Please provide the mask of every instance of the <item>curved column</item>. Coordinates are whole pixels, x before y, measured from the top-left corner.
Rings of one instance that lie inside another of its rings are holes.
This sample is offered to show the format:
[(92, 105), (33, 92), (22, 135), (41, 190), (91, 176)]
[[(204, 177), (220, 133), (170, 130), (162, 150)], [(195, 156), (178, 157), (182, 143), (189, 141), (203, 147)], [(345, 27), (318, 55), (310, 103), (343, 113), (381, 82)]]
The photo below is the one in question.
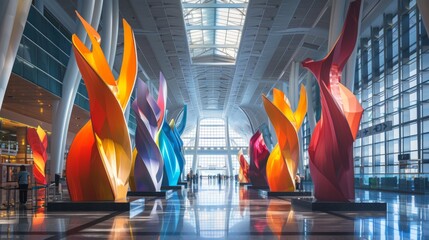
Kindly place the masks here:
[(231, 150), (229, 134), (229, 125), (228, 118), (226, 118), (226, 124), (225, 135), (226, 143), (228, 158), (227, 157), (228, 174), (229, 176), (233, 176), (232, 162), (231, 155)]
[(198, 159), (197, 156), (197, 150), (199, 146), (199, 142), (198, 144), (199, 138), (200, 124), (200, 120), (198, 116), (197, 120), (196, 129), (195, 141), (193, 155), (192, 169), (193, 173), (196, 173)]
[(111, 43), (112, 39), (112, 27), (113, 21), (112, 17), (113, 13), (113, 4), (112, 0), (104, 0), (104, 3), (102, 8), (103, 22), (103, 26), (102, 30), (101, 39), (102, 39), (101, 46), (108, 62), (110, 66), (110, 56), (112, 48), (114, 48)]
[(310, 72), (307, 72), (306, 77), (305, 84), (304, 84), (307, 90), (307, 97), (308, 101), (307, 102), (308, 106), (307, 109), (307, 120), (309, 124), (310, 128), (310, 134), (311, 134), (315, 127), (316, 123), (315, 111), (314, 104), (314, 100), (313, 96), (314, 92), (313, 88), (314, 82), (312, 76)]
[[(330, 23), (328, 45), (328, 52), (332, 48), (336, 40), (340, 34), (342, 29), (342, 23), (344, 22), (346, 15), (345, 17), (350, 0), (333, 0), (332, 5), (332, 9)], [(352, 92), (354, 91), (354, 84), (355, 70), (357, 49), (357, 45), (356, 45), (343, 71), (343, 81), (345, 86)], [(362, 14), (359, 14), (359, 23), (361, 22)], [(360, 32), (360, 23), (358, 26), (358, 35)], [(362, 12), (363, 4), (361, 6), (360, 12)]]
[[(50, 171), (52, 178), (55, 173), (61, 174), (63, 168), (65, 148), (70, 118), (78, 88), (81, 80), (81, 76), (76, 63), (73, 51), (71, 51), (70, 57), (67, 65), (67, 69), (63, 80), (62, 93), (62, 97), (59, 102), (57, 109), (55, 109), (55, 121), (53, 122), (52, 133), (51, 162), (51, 171)], [(82, 0), (78, 2), (78, 8), (80, 13), (83, 18), (90, 22), (92, 26), (98, 26), (100, 18), (102, 1), (90, 0)], [(76, 30), (76, 35), (88, 45), (87, 34), (84, 28), (81, 24), (78, 24)]]
[(111, 68), (113, 68), (114, 60), (116, 55), (117, 43), (118, 38), (119, 20), (119, 4), (118, 0), (111, 0), (112, 2), (112, 26), (111, 45), (112, 47), (110, 53), (109, 59), (109, 64)]
[(13, 66), (26, 22), (31, 4), (31, 0), (24, 0), (20, 1), (0, 1), (0, 33), (2, 37), (0, 39), (0, 110), (1, 108)]
[[(344, 85), (352, 92), (354, 92), (354, 84), (356, 67), (357, 49), (358, 44), (356, 44), (354, 49), (345, 67), (344, 78)], [(363, 4), (361, 4), (359, 18), (358, 23), (359, 21), (358, 28), (358, 39), (359, 41), (360, 31), (362, 19)]]
[(423, 22), (427, 33), (429, 33), (429, 1), (425, 0), (417, 0), (417, 4), (420, 14), (422, 17)]
[(349, 3), (349, 0), (332, 0), (331, 12), (330, 21), (329, 31), (328, 42), (328, 52), (331, 50), (341, 32), (343, 24)]

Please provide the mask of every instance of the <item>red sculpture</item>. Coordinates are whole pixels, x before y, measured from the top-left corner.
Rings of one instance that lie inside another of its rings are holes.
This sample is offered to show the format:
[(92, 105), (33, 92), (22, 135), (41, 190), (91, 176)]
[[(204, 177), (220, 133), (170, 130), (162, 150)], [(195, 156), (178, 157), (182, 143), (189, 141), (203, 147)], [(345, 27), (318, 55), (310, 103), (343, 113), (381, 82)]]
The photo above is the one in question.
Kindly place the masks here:
[(250, 182), (249, 173), (249, 165), (244, 156), (243, 153), (242, 149), (240, 149), (238, 153), (238, 160), (240, 164), (239, 173), (239, 182), (242, 183), (248, 183)]
[(346, 20), (341, 33), (334, 47), (325, 58), (319, 61), (314, 61), (310, 59), (304, 60), (302, 64), (312, 72), (317, 79), (320, 89), (322, 112), (321, 118), (315, 128), (309, 145), (310, 167), (311, 173), (314, 184), (314, 196), (319, 201), (338, 201), (345, 202), (354, 200), (354, 177), (353, 144), (357, 134), (363, 110), (356, 98), (345, 86), (341, 84), (341, 75), (343, 68), (354, 49), (358, 35), (359, 17), (360, 12), (361, 0), (356, 0), (350, 4), (347, 15)]
[(44, 131), (39, 125), (37, 129), (33, 128), (27, 128), (27, 140), (29, 144), (32, 151), (34, 167), (33, 165), (33, 173), (36, 184), (46, 185), (47, 183), (45, 172), (45, 167), (47, 159), (47, 151), (46, 153), (48, 143), (47, 140), (47, 135), (45, 131)]
[(267, 179), (266, 171), (266, 167), (269, 155), (269, 151), (265, 143), (261, 132), (258, 131), (250, 138), (249, 149), (250, 164), (249, 171), (249, 175), (251, 182), (253, 186), (268, 186)]

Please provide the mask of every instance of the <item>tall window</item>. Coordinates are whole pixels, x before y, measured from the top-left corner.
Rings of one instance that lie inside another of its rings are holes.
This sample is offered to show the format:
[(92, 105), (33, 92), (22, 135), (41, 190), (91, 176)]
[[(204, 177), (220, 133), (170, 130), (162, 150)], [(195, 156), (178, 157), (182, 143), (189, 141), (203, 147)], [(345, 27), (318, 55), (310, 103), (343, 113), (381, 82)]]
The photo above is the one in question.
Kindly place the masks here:
[[(247, 154), (248, 143), (240, 134), (227, 124), (225, 120), (218, 118), (205, 118), (200, 121), (198, 129), (198, 133), (196, 128), (185, 133), (182, 138), (184, 142), (185, 149), (186, 169), (190, 169), (192, 166), (192, 161), (197, 161), (197, 171), (204, 176), (210, 175), (223, 174), (229, 175), (232, 171), (233, 175), (238, 174), (239, 168), (239, 164), (237, 154), (240, 149), (243, 149), (244, 154)], [(229, 159), (231, 159), (231, 166), (229, 166)]]

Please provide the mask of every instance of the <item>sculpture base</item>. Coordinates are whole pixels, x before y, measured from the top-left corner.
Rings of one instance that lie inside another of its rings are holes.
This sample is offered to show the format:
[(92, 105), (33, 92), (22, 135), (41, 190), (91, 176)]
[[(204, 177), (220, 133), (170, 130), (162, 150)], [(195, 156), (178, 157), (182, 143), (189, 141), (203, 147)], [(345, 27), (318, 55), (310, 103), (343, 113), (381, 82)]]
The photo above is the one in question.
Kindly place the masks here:
[(184, 188), (184, 186), (182, 185), (177, 185), (175, 186), (161, 186), (161, 190), (183, 190)]
[(133, 197), (137, 196), (146, 197), (155, 197), (166, 198), (166, 199), (170, 198), (173, 192), (173, 190), (162, 190), (160, 191), (153, 192), (147, 191), (129, 191), (127, 194), (128, 197)]
[(269, 192), (269, 187), (267, 186), (259, 186), (249, 185), (245, 185), (245, 188), (248, 190), (252, 189), (255, 190), (268, 190)]
[(387, 203), (369, 202), (323, 202), (317, 201), (313, 198), (296, 198), (291, 201), (293, 207), (297, 206), (305, 208), (314, 211), (334, 212), (338, 211), (357, 212), (386, 212), (387, 207)]
[(258, 189), (258, 194), (262, 197), (266, 198), (269, 197), (298, 197), (311, 196), (312, 194), (312, 192), (299, 191), (291, 192), (279, 192), (275, 191), (265, 190), (260, 189), (259, 191)]
[(250, 186), (253, 184), (249, 183), (240, 183), (242, 182), (238, 183), (241, 185), (239, 186)]
[(144, 199), (138, 199), (131, 202), (125, 202), (103, 201), (77, 202), (68, 202), (64, 201), (52, 202), (48, 202), (46, 209), (48, 212), (69, 211), (130, 211), (143, 205), (144, 207)]
[(183, 188), (187, 188), (188, 184), (188, 182), (178, 182), (177, 185), (181, 185), (185, 187)]

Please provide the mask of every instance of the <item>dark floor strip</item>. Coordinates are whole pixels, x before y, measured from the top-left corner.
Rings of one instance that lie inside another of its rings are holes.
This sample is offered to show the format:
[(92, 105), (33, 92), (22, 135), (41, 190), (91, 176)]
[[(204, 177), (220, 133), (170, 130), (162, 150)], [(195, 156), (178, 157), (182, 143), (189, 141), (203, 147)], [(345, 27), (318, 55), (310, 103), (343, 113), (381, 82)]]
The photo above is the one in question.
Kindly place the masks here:
[(102, 217), (94, 220), (82, 225), (68, 230), (64, 232), (58, 234), (47, 239), (51, 240), (59, 239), (72, 235), (76, 234), (81, 231), (85, 229), (93, 226), (107, 220), (120, 214), (124, 212), (125, 211), (117, 211)]
[[(126, 211), (117, 211), (97, 219), (82, 225), (68, 230), (64, 232), (58, 233), (56, 235), (46, 239), (52, 240), (50, 239), (59, 239), (64, 238), (71, 235), (75, 235), (82, 231), (95, 225), (105, 221), (116, 216), (125, 212)], [(148, 203), (155, 200), (157, 198), (151, 198), (146, 200), (146, 203)]]

